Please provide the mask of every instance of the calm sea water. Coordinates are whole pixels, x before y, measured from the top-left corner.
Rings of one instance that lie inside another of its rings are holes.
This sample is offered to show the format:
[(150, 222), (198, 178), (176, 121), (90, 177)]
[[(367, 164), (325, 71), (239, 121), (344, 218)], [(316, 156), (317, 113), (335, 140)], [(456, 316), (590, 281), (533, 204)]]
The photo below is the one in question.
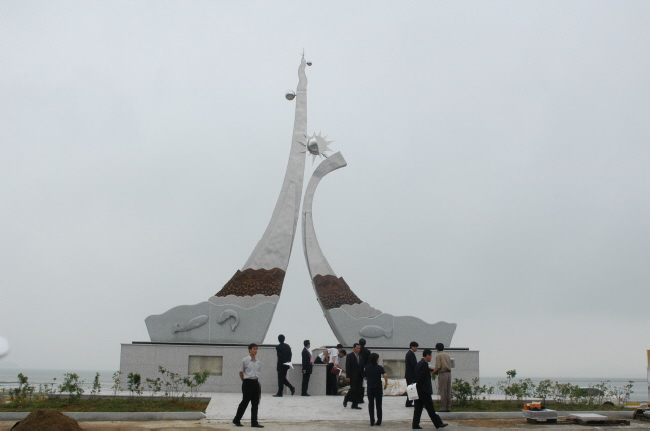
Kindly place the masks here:
[[(110, 394), (113, 383), (112, 376), (115, 370), (97, 370), (93, 371), (83, 370), (32, 369), (22, 369), (0, 368), (0, 389), (5, 388), (16, 387), (18, 383), (17, 375), (21, 373), (28, 377), (29, 383), (37, 387), (41, 384), (55, 383), (55, 388), (62, 382), (65, 373), (76, 373), (84, 383), (84, 387), (89, 393), (96, 373), (100, 373), (101, 394)], [(605, 377), (585, 378), (574, 378), (570, 379), (564, 378), (541, 377), (530, 378), (536, 384), (542, 380), (549, 379), (554, 382), (569, 383), (582, 387), (586, 387), (608, 381), (611, 387), (624, 387), (629, 381), (633, 382), (633, 392), (630, 398), (630, 402), (645, 402), (650, 401), (648, 391), (648, 383), (646, 379), (641, 377), (625, 378), (609, 378)], [(480, 385), (496, 385), (501, 380), (505, 380), (505, 377), (481, 377)], [(126, 377), (122, 376), (122, 387), (126, 386)], [(519, 378), (514, 378), (517, 383)]]

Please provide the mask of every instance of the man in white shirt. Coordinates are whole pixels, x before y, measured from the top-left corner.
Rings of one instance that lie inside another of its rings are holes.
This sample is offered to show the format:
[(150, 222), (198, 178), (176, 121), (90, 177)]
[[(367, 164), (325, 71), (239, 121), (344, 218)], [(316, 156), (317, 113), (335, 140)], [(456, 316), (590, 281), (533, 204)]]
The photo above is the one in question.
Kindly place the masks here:
[(261, 392), (261, 388), (259, 382), (259, 378), (261, 374), (261, 363), (256, 358), (258, 347), (254, 342), (248, 346), (249, 356), (243, 358), (239, 374), (242, 384), (243, 399), (239, 405), (233, 423), (239, 427), (243, 426), (240, 422), (248, 406), (249, 402), (251, 403), (251, 427), (260, 428), (264, 427), (258, 423), (258, 408)]
[(340, 366), (340, 358), (345, 357), (346, 354), (341, 344), (339, 344), (334, 348), (329, 349), (329, 362), (326, 368), (326, 395), (338, 395), (338, 374), (333, 373), (333, 369), (340, 369), (344, 368)]

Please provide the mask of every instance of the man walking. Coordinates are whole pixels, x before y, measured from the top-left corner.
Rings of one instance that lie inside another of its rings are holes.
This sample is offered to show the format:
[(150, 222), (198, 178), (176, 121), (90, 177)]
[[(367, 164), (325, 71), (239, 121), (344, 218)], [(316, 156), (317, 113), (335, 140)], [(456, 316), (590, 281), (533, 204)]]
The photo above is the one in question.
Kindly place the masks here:
[(412, 429), (423, 429), (420, 425), (420, 420), (423, 408), (426, 409), (435, 427), (440, 428), (446, 427), (448, 424), (442, 422), (440, 416), (436, 414), (432, 398), (433, 390), (432, 392), (431, 373), (434, 371), (429, 369), (429, 363), (432, 358), (432, 351), (429, 349), (423, 349), (423, 358), (416, 365), (414, 373), (416, 386), (419, 399), (415, 401), (414, 411), (412, 423)]
[[(411, 384), (415, 383), (414, 371), (418, 361), (417, 360), (415, 353), (418, 350), (419, 344), (413, 340), (410, 344), (410, 348), (407, 352), (405, 356), (405, 377), (407, 386)], [(408, 396), (404, 407), (413, 407), (413, 400), (409, 400)]]
[(310, 340), (303, 340), (304, 348), (302, 352), (302, 381), (301, 396), (311, 396), (307, 393), (311, 372), (312, 374), (313, 363), (313, 359), (310, 350)]
[(264, 427), (258, 423), (258, 407), (260, 399), (261, 391), (259, 380), (261, 373), (261, 363), (256, 358), (258, 347), (255, 343), (251, 343), (248, 347), (249, 355), (243, 358), (239, 374), (242, 384), (242, 391), (243, 397), (238, 407), (236, 415), (232, 423), (239, 427), (242, 427), (241, 420), (247, 408), (249, 403), (251, 403), (251, 427), (260, 428)]
[(363, 392), (362, 359), (360, 355), (361, 346), (356, 342), (353, 347), (353, 351), (346, 356), (346, 381), (350, 383), (350, 389), (346, 395), (343, 402), (344, 407), (346, 407), (349, 400), (352, 404), (351, 409), (362, 409), (358, 405), (361, 400)]
[(290, 363), (292, 358), (292, 354), (290, 346), (284, 342), (285, 340), (285, 336), (281, 334), (278, 337), (279, 344), (276, 346), (277, 362), (276, 368), (278, 377), (278, 391), (273, 397), (282, 397), (285, 384), (290, 390), (293, 396), (295, 392), (295, 387), (288, 381), (286, 377), (289, 366), (284, 363)]
[(444, 352), (444, 346), (441, 342), (435, 345), (437, 353), (435, 360), (434, 373), (438, 375), (438, 385), (440, 396), (440, 412), (450, 412), (451, 406), (451, 360), (448, 354)]

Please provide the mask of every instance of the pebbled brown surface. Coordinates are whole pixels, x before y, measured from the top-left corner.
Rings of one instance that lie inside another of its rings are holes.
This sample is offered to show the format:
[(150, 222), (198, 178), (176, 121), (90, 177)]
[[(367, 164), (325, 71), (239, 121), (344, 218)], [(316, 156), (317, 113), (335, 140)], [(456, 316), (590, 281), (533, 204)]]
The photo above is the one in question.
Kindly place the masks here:
[(352, 305), (355, 304), (359, 304), (362, 302), (350, 288), (342, 277), (337, 278), (336, 276), (330, 275), (316, 275), (313, 280), (318, 297), (325, 309), (337, 308), (344, 304)]
[(256, 270), (249, 268), (242, 271), (238, 270), (235, 274), (215, 296), (221, 297), (231, 295), (242, 297), (260, 294), (267, 296), (280, 295), (285, 275), (285, 271), (279, 268), (275, 268), (270, 270), (262, 269)]

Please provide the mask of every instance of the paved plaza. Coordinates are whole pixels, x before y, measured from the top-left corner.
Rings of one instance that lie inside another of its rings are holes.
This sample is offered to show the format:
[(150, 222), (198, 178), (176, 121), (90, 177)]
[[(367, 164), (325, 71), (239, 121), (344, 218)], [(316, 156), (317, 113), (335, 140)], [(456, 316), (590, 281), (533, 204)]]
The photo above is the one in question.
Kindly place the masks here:
[[(278, 398), (263, 393), (259, 408), (259, 421), (269, 431), (290, 430), (336, 431), (351, 429), (355, 430), (366, 429), (401, 430), (411, 429), (411, 421), (413, 409), (404, 407), (405, 397), (383, 397), (383, 423), (380, 428), (370, 427), (366, 403), (362, 405), (362, 410), (354, 410), (342, 406), (343, 396), (320, 396), (302, 397), (297, 395)], [(231, 393), (211, 393), (202, 395), (211, 397), (211, 401), (206, 411), (206, 418), (193, 420), (91, 421), (80, 421), (81, 429), (96, 430), (182, 430), (186, 429), (201, 430), (229, 430), (250, 428), (250, 406), (242, 420), (245, 428), (238, 428), (231, 423), (241, 398), (241, 394)], [(520, 412), (452, 412), (439, 414), (449, 425), (448, 430), (541, 429), (583, 430), (603, 429), (603, 426), (557, 425), (527, 424)], [(650, 423), (646, 422), (632, 421), (631, 426), (606, 426), (607, 429), (625, 428), (650, 429)], [(632, 412), (607, 412), (608, 417), (629, 419)], [(420, 425), (425, 429), (435, 429), (425, 411)], [(0, 421), (0, 431), (9, 430), (15, 421)]]

